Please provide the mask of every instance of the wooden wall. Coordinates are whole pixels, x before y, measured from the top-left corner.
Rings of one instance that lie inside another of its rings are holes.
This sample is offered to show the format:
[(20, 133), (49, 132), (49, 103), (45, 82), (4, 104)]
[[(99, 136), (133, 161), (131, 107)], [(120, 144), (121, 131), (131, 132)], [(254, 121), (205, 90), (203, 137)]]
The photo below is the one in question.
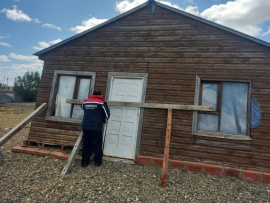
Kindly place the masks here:
[[(146, 102), (165, 103), (194, 104), (195, 82), (196, 74), (202, 79), (253, 80), (253, 94), (260, 103), (263, 117), (262, 124), (257, 128), (251, 131), (251, 141), (242, 141), (196, 136), (192, 135), (192, 112), (173, 110), (172, 133), (170, 155), (170, 159), (177, 159), (227, 165), (242, 168), (258, 169), (266, 171), (270, 169), (270, 134), (268, 130), (270, 123), (270, 92), (269, 88), (270, 84), (269, 78), (270, 74), (270, 49), (264, 46), (195, 20), (157, 6), (153, 16), (146, 7), (90, 33), (85, 35), (40, 56), (40, 59), (45, 60), (38, 96), (38, 104), (49, 101), (50, 92), (54, 70), (71, 70), (96, 72), (96, 87), (101, 89), (105, 94), (108, 72), (133, 72), (148, 73), (148, 79), (146, 95)], [(140, 155), (162, 157), (163, 153), (166, 127), (167, 110), (145, 109), (141, 139)], [(45, 113), (34, 120), (32, 124), (29, 136), (29, 140), (38, 142), (65, 145), (73, 145), (78, 135), (80, 125), (76, 124), (71, 125), (59, 122), (45, 121)]]

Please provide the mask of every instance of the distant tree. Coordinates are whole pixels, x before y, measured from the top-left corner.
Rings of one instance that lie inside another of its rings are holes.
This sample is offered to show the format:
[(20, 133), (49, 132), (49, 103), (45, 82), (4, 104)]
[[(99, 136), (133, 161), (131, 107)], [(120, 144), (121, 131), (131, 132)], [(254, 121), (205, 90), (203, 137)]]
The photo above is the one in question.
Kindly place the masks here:
[(40, 76), (39, 72), (29, 72), (29, 71), (25, 73), (24, 76), (18, 76), (15, 79), (13, 90), (14, 90), (15, 94), (19, 95), (22, 98), (23, 102), (32, 102), (36, 101), (37, 93), (40, 80)]

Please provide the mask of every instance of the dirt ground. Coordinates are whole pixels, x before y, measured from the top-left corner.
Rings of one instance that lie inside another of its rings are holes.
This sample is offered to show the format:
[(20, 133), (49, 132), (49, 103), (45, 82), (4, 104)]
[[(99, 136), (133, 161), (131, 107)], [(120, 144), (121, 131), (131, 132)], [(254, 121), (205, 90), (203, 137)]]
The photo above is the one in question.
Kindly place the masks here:
[[(3, 103), (1, 104), (0, 105), (0, 137), (1, 137), (18, 124), (25, 118), (34, 111), (35, 105), (35, 103)], [(24, 140), (27, 140), (30, 126), (31, 123), (29, 123), (15, 135), (2, 146), (2, 151), (7, 152), (11, 152), (12, 147), (19, 145), (22, 145)]]

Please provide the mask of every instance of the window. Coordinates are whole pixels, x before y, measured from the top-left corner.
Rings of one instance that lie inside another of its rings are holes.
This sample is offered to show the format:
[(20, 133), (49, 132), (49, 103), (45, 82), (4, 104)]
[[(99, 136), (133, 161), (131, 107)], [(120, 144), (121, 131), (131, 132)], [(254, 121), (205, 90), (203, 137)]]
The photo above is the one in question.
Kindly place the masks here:
[(51, 92), (49, 106), (47, 113), (47, 119), (51, 120), (66, 121), (72, 122), (72, 121), (76, 122), (76, 120), (80, 121), (83, 116), (83, 111), (79, 105), (77, 105), (66, 103), (66, 99), (76, 99), (80, 100), (87, 99), (89, 95), (93, 90), (95, 79), (95, 73), (90, 72), (70, 71), (55, 71)]
[(195, 97), (195, 104), (206, 106), (214, 106), (214, 112), (198, 112), (194, 113), (194, 119), (197, 119), (193, 123), (193, 133), (199, 135), (213, 136), (220, 137), (224, 137), (234, 139), (249, 139), (249, 114), (250, 88), (250, 82), (221, 81), (210, 81), (204, 80), (196, 83), (196, 89), (197, 93)]

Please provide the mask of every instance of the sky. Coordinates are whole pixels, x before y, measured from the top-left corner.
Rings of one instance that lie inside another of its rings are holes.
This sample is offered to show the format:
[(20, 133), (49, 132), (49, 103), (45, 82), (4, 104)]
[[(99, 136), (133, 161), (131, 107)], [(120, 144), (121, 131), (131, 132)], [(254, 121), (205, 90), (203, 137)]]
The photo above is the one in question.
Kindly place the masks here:
[[(115, 17), (147, 1), (148, 0), (0, 0), (0, 83), (13, 87), (14, 79), (18, 76), (22, 76), (28, 71), (37, 71), (42, 72), (43, 62), (33, 55), (37, 52), (71, 37), (79, 33)], [(156, 1), (200, 17), (236, 30), (269, 43), (270, 43), (270, 0), (233, 0), (229, 1), (225, 0), (156, 0)]]

